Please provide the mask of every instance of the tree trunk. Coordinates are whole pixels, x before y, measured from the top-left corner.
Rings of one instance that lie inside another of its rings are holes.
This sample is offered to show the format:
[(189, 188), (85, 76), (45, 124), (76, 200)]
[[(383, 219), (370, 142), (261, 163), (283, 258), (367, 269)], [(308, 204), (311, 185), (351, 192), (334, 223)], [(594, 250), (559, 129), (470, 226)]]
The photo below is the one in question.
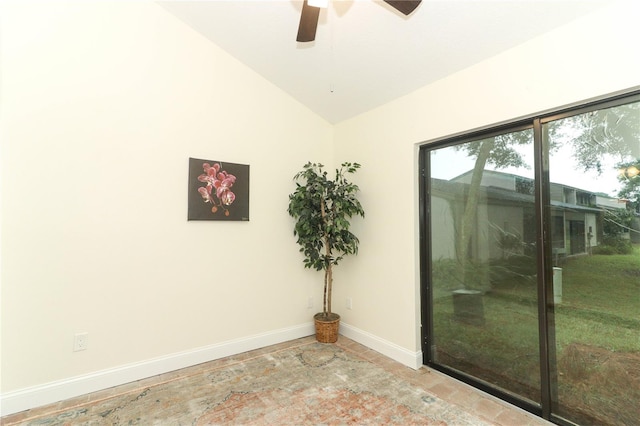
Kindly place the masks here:
[(325, 312), (330, 315), (332, 311), (331, 300), (332, 302), (332, 265), (333, 264), (329, 263), (325, 275), (325, 281), (326, 281), (325, 285), (326, 289), (325, 296), (326, 297), (325, 304)]
[[(466, 274), (466, 269), (468, 253), (468, 248), (471, 237), (471, 229), (478, 205), (479, 191), (485, 165), (494, 146), (494, 138), (483, 140), (475, 163), (465, 205), (464, 211), (458, 236), (458, 255), (459, 263), (466, 268), (462, 271)], [(465, 276), (464, 282), (467, 281)]]
[[(331, 313), (331, 305), (332, 283), (332, 263), (327, 260), (325, 268), (324, 286), (323, 305), (323, 312), (327, 315)], [(325, 253), (326, 259), (330, 259), (331, 253), (329, 242), (329, 237), (325, 235)]]
[[(324, 237), (325, 251), (325, 258), (326, 262), (325, 267), (324, 289), (323, 300), (323, 312), (327, 315), (331, 313), (332, 276), (331, 249), (329, 235), (325, 233)], [(326, 209), (324, 198), (321, 201), (321, 215), (324, 227), (327, 228)]]

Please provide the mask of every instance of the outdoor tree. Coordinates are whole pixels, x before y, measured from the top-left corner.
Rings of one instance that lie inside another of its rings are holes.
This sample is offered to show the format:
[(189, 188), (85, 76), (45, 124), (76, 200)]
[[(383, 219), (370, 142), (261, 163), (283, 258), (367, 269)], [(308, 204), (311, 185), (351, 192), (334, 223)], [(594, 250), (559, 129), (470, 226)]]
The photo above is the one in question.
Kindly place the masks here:
[(631, 209), (637, 211), (640, 207), (640, 158), (636, 161), (624, 162), (617, 165), (619, 172), (618, 179), (622, 186), (618, 193), (618, 197), (629, 200)]
[(603, 174), (604, 160), (611, 159), (617, 164), (640, 161), (640, 102), (602, 109), (583, 114), (577, 115), (555, 122), (556, 137), (563, 135), (561, 142), (571, 144), (574, 152), (573, 156), (583, 171), (596, 171), (598, 175)]
[(584, 172), (594, 172), (599, 176), (606, 172), (605, 167), (612, 168), (618, 173), (618, 181), (620, 185), (617, 196), (628, 201), (628, 211), (608, 212), (604, 215), (604, 230), (607, 235), (618, 235), (625, 229), (635, 232), (640, 231), (631, 228), (634, 213), (640, 203), (640, 102), (623, 105), (599, 110), (570, 117), (556, 122), (555, 135), (563, 143), (570, 143), (573, 149), (573, 156)]
[[(640, 204), (640, 176), (637, 172), (640, 167), (640, 103), (636, 102), (615, 107), (597, 110), (550, 122), (545, 128), (549, 148), (552, 153), (565, 144), (571, 145), (574, 158), (584, 172), (594, 171), (599, 175), (603, 173), (605, 165), (614, 162), (617, 168), (624, 169), (627, 173), (619, 179), (623, 185), (618, 195)], [(527, 167), (518, 148), (533, 142), (533, 133), (529, 130), (494, 136), (457, 147), (466, 152), (468, 156), (475, 159), (462, 219), (458, 227), (456, 249), (458, 261), (465, 265), (468, 261), (468, 250), (473, 222), (477, 209), (483, 173), (487, 165), (491, 165), (498, 169), (509, 167)]]
[(471, 237), (471, 231), (474, 215), (476, 214), (482, 179), (485, 167), (490, 164), (497, 168), (514, 167), (526, 167), (526, 164), (520, 153), (515, 147), (532, 143), (533, 136), (530, 130), (499, 135), (481, 140), (476, 143), (462, 144), (458, 149), (466, 151), (468, 156), (476, 158), (467, 195), (466, 203), (457, 235), (457, 258), (462, 265), (467, 265), (468, 248)]

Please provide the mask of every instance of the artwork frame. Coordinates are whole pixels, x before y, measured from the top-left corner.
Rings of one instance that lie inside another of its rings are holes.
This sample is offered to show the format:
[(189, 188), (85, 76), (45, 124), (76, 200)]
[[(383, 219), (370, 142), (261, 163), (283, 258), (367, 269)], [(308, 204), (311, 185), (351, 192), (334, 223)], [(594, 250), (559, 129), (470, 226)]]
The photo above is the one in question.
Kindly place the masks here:
[(248, 165), (215, 160), (208, 160), (189, 157), (188, 196), (188, 221), (249, 221), (249, 185), (250, 169)]

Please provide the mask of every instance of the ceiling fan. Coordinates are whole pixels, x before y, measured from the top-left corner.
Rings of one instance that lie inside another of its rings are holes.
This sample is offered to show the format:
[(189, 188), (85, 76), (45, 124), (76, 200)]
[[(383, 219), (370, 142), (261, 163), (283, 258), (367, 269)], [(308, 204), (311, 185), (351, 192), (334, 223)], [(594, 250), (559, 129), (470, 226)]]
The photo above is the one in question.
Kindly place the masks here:
[[(297, 36), (296, 40), (299, 42), (309, 42), (315, 40), (316, 30), (317, 29), (320, 7), (308, 4), (317, 4), (317, 2), (304, 0)], [(383, 0), (388, 4), (405, 15), (408, 15), (416, 9), (421, 2), (421, 0)], [(325, 4), (329, 0), (325, 0)]]

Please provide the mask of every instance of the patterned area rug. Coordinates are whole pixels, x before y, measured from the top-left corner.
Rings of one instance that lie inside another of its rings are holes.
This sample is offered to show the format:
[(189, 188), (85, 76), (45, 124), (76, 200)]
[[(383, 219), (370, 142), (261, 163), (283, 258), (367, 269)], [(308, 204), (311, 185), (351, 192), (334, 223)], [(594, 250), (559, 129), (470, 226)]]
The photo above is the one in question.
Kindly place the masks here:
[(214, 368), (186, 377), (87, 405), (77, 407), (61, 413), (31, 420), (24, 425), (211, 425), (226, 424), (259, 425), (361, 424), (368, 425), (486, 425), (481, 420), (449, 404), (387, 372), (383, 369), (335, 346), (314, 342), (257, 357), (222, 368)]

